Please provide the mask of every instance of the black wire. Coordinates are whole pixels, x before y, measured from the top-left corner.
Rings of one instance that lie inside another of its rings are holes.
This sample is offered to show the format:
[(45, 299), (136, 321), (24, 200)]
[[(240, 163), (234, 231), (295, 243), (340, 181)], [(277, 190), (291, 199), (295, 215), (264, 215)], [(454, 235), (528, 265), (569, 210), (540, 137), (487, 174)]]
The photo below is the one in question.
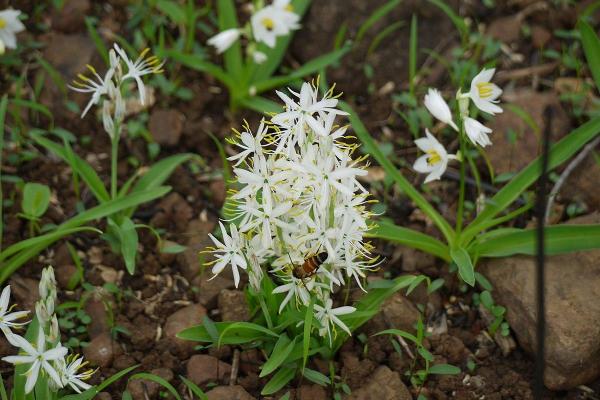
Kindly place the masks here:
[(537, 239), (536, 260), (536, 304), (537, 308), (536, 341), (536, 356), (535, 369), (534, 398), (541, 400), (544, 386), (544, 376), (545, 362), (544, 358), (545, 348), (545, 309), (544, 294), (545, 271), (544, 266), (545, 262), (544, 225), (547, 204), (548, 172), (548, 163), (553, 111), (550, 107), (546, 107), (544, 111), (545, 129), (542, 142), (541, 171), (536, 199), (536, 210), (537, 226), (536, 235)]

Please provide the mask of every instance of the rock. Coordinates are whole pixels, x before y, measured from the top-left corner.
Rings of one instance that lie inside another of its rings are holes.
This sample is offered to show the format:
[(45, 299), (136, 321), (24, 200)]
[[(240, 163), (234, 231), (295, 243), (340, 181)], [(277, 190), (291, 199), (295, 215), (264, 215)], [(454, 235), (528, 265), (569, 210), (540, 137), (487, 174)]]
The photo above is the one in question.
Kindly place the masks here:
[(104, 368), (109, 367), (112, 363), (115, 356), (121, 354), (122, 351), (118, 343), (114, 341), (108, 333), (104, 333), (94, 338), (84, 350), (85, 359), (91, 363), (89, 364)]
[(167, 339), (171, 341), (175, 347), (175, 350), (181, 355), (187, 355), (192, 351), (195, 344), (194, 342), (177, 338), (176, 335), (183, 330), (190, 327), (201, 324), (203, 319), (207, 312), (203, 306), (199, 304), (193, 304), (179, 310), (170, 316), (167, 320), (164, 327), (164, 333)]
[(163, 146), (173, 146), (177, 145), (181, 136), (184, 127), (185, 117), (182, 113), (174, 109), (159, 109), (153, 111), (150, 117), (149, 125), (149, 129), (155, 141)]
[(157, 207), (159, 211), (152, 217), (151, 222), (152, 226), (163, 228), (167, 228), (170, 232), (174, 231), (179, 232), (185, 232), (189, 223), (193, 216), (193, 210), (184, 198), (178, 192), (172, 192), (160, 201)]
[(301, 400), (328, 400), (327, 393), (324, 387), (319, 385), (303, 385), (296, 391), (296, 399)]
[(91, 8), (89, 0), (68, 0), (61, 9), (54, 13), (52, 17), (52, 27), (57, 30), (66, 33), (72, 33), (81, 30), (85, 27), (85, 16), (89, 14)]
[(96, 400), (112, 400), (110, 393), (106, 392), (99, 392), (95, 397)]
[(67, 289), (70, 281), (73, 276), (77, 273), (77, 269), (75, 265), (71, 264), (62, 264), (55, 266), (55, 274), (58, 286), (63, 289)]
[(226, 187), (225, 183), (223, 179), (219, 179), (211, 182), (209, 186), (209, 189), (213, 203), (217, 208), (221, 208), (226, 200)]
[(174, 339), (179, 332), (185, 329), (202, 323), (202, 319), (206, 314), (206, 310), (201, 304), (193, 304), (181, 309), (174, 313), (167, 319), (164, 330), (166, 336)]
[(209, 400), (255, 400), (255, 398), (248, 393), (244, 388), (238, 385), (233, 386), (218, 386), (206, 393)]
[(492, 22), (486, 32), (487, 35), (504, 43), (508, 44), (514, 42), (518, 40), (521, 29), (522, 22), (521, 18), (516, 17), (513, 15), (502, 17), (497, 19)]
[(205, 273), (197, 277), (192, 281), (192, 285), (198, 289), (195, 296), (196, 300), (201, 304), (210, 309), (217, 307), (217, 299), (221, 291), (225, 289), (232, 289), (234, 286), (234, 282), (221, 275), (219, 275), (213, 278), (210, 273)]
[[(210, 255), (201, 255), (199, 252), (203, 250), (208, 246), (213, 244), (208, 235), (215, 228), (215, 221), (206, 217), (200, 217), (189, 222), (186, 234), (188, 238), (186, 250), (178, 255), (178, 259), (181, 265), (183, 274), (190, 281), (196, 277), (200, 270), (200, 256), (207, 260)], [(221, 275), (227, 277), (225, 270)]]
[(39, 282), (30, 278), (23, 278), (17, 275), (13, 275), (10, 280), (11, 294), (13, 300), (10, 304), (16, 304), (17, 310), (29, 310), (31, 314), (29, 315), (34, 315), (35, 311), (35, 304), (39, 299)]
[(384, 302), (380, 313), (389, 328), (400, 329), (409, 332), (414, 332), (415, 330), (414, 326), (418, 320), (420, 313), (414, 304), (401, 293), (398, 292)]
[(350, 395), (345, 398), (348, 400), (413, 400), (409, 391), (402, 381), (399, 374), (391, 370), (386, 366), (380, 366), (367, 380), (365, 384), (358, 389), (353, 391)]
[(248, 305), (247, 305), (244, 292), (236, 290), (222, 290), (218, 297), (218, 305), (221, 315), (223, 321), (248, 321), (250, 316), (249, 315)]
[(92, 339), (102, 334), (110, 332), (110, 325), (108, 317), (108, 313), (104, 301), (96, 298), (93, 295), (86, 303), (84, 308), (86, 313), (90, 316), (91, 320), (90, 324), (87, 327), (88, 334)]
[[(600, 376), (600, 315), (600, 304), (597, 300), (600, 296), (600, 250), (596, 250), (547, 257), (545, 266), (546, 346), (545, 352), (546, 368), (544, 379), (546, 386), (553, 390), (564, 390), (593, 381)], [(484, 261), (479, 269), (488, 279), (494, 287), (493, 295), (497, 303), (507, 307), (506, 317), (522, 348), (531, 353), (536, 349), (535, 257), (518, 256)], [(572, 223), (600, 223), (600, 214), (595, 214), (573, 220)]]
[(600, 190), (598, 190), (598, 176), (600, 176), (600, 166), (594, 153), (600, 151), (600, 144), (581, 162), (569, 177), (558, 195), (562, 198), (567, 198), (575, 201), (582, 202), (587, 206), (590, 211), (600, 211)]
[(544, 48), (549, 41), (552, 37), (552, 34), (545, 28), (539, 25), (534, 25), (531, 29), (531, 37), (533, 45), (538, 48)]
[(193, 382), (198, 385), (203, 385), (210, 382), (217, 382), (222, 381), (227, 384), (231, 370), (231, 365), (221, 361), (214, 357), (207, 355), (193, 355), (187, 363), (187, 377)]
[(556, 141), (569, 132), (570, 127), (569, 118), (560, 103), (558, 96), (553, 92), (536, 92), (529, 89), (520, 89), (513, 92), (507, 92), (502, 97), (502, 101), (511, 103), (521, 108), (528, 113), (539, 128), (539, 132), (534, 132), (530, 126), (521, 118), (506, 107), (503, 113), (495, 116), (487, 125), (492, 129), (491, 140), (494, 144), (486, 149), (497, 176), (509, 172), (518, 172), (531, 162), (539, 153), (540, 146), (539, 139), (546, 128), (544, 118), (544, 111), (548, 106), (554, 111), (552, 121), (552, 141)]
[(157, 335), (157, 326), (154, 321), (144, 315), (140, 314), (134, 318), (132, 326), (130, 328), (131, 334), (130, 339), (133, 345), (139, 350), (149, 350), (155, 347)]

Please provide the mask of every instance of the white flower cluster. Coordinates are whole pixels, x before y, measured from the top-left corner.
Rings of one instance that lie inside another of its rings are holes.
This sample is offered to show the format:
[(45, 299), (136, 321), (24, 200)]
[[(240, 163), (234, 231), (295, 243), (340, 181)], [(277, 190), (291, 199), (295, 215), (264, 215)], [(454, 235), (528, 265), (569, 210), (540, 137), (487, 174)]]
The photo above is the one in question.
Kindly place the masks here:
[(68, 387), (79, 393), (92, 387), (84, 381), (90, 378), (94, 372), (93, 370), (80, 371), (86, 364), (79, 355), (67, 355), (68, 349), (61, 344), (58, 320), (54, 310), (57, 298), (56, 283), (52, 266), (43, 270), (39, 286), (40, 299), (36, 304), (36, 312), (37, 322), (39, 326), (35, 343), (31, 343), (23, 337), (13, 332), (12, 329), (21, 329), (30, 322), (16, 322), (28, 315), (29, 311), (20, 311), (12, 312), (13, 307), (9, 307), (10, 297), (10, 285), (4, 288), (0, 297), (0, 327), (9, 343), (20, 349), (21, 355), (3, 357), (2, 360), (14, 364), (30, 364), (29, 369), (23, 374), (27, 377), (25, 385), (25, 393), (30, 393), (35, 386), (41, 371), (49, 377), (49, 383), (54, 391)]
[(223, 31), (212, 37), (208, 41), (209, 44), (215, 47), (218, 53), (223, 53), (242, 36), (246, 36), (250, 40), (256, 42), (248, 45), (248, 52), (257, 64), (263, 63), (267, 58), (266, 54), (257, 50), (255, 44), (256, 43), (263, 43), (270, 48), (274, 48), (276, 43), (277, 37), (287, 35), (294, 30), (299, 29), (299, 23), (300, 17), (294, 12), (290, 0), (274, 0), (271, 5), (265, 6), (254, 12), (250, 20), (250, 24), (243, 28), (234, 28)]
[(292, 96), (276, 92), (285, 104), (285, 111), (273, 116), (270, 121), (263, 121), (254, 135), (248, 126), (231, 141), (241, 151), (228, 159), (236, 162), (234, 172), (241, 189), (231, 194), (231, 200), (234, 204), (229, 232), (221, 222), (222, 242), (211, 235), (216, 247), (209, 249), (216, 255), (212, 272), (217, 275), (230, 264), (237, 287), (240, 281), (239, 269), (246, 270), (250, 285), (256, 291), (260, 291), (264, 267), (278, 284), (273, 293), (287, 293), (279, 308), (280, 313), (291, 300), (296, 307), (309, 304), (311, 297), (315, 300), (315, 315), (322, 324), (321, 334), (331, 336), (331, 326), (336, 325), (350, 333), (348, 329), (337, 316), (353, 312), (355, 308), (347, 306), (332, 309), (331, 295), (336, 287), (355, 281), (361, 287), (365, 272), (376, 267), (377, 258), (371, 255), (372, 245), (363, 241), (371, 214), (366, 207), (369, 194), (356, 178), (368, 174), (362, 164), (364, 157), (353, 159), (357, 145), (351, 143), (346, 135), (346, 128), (335, 125), (336, 116), (347, 114), (335, 108), (338, 102), (331, 89), (319, 100), (317, 87), (304, 82), (299, 93), (290, 90)]
[[(470, 116), (470, 101), (472, 101), (479, 110), (494, 115), (503, 111), (497, 104), (502, 91), (499, 87), (491, 82), (496, 69), (483, 69), (471, 82), (470, 92), (464, 94), (458, 91), (457, 96), (460, 120), (462, 121), (464, 132), (473, 145), (484, 147), (492, 144), (488, 136), (492, 130)], [(442, 144), (426, 129), (426, 137), (418, 139), (414, 142), (425, 154), (417, 159), (413, 166), (417, 172), (428, 174), (425, 183), (435, 180), (439, 180), (445, 171), (450, 159), (460, 159), (460, 155), (449, 155)], [(424, 99), (424, 104), (430, 113), (438, 120), (450, 126), (457, 132), (461, 131), (454, 121), (450, 108), (437, 89), (429, 89)]]
[(17, 48), (16, 34), (26, 29), (19, 18), (21, 11), (13, 9), (6, 9), (1, 11), (0, 12), (0, 55), (4, 53), (6, 48), (13, 49)]
[[(125, 102), (122, 96), (122, 85), (130, 79), (135, 81), (138, 89), (140, 102), (143, 106), (146, 99), (146, 89), (141, 77), (145, 75), (162, 73), (163, 65), (156, 56), (148, 56), (149, 49), (147, 48), (141, 52), (136, 61), (131, 60), (123, 49), (115, 43), (109, 54), (110, 66), (102, 78), (91, 65), (86, 65), (93, 78), (89, 78), (82, 74), (77, 75), (79, 80), (75, 80), (69, 87), (73, 90), (84, 93), (91, 93), (91, 97), (82, 114), (82, 119), (92, 106), (98, 104), (103, 98), (102, 115), (104, 129), (112, 139), (120, 135), (121, 125), (125, 116)], [(127, 69), (127, 74), (123, 70), (123, 63)]]

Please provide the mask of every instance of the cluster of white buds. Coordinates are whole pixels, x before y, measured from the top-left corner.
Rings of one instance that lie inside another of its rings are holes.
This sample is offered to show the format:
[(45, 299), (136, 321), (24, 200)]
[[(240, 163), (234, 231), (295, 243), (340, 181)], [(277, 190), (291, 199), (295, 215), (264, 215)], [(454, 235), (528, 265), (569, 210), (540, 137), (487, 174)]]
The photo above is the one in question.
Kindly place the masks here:
[(0, 327), (9, 343), (20, 349), (20, 355), (3, 357), (2, 360), (14, 364), (30, 364), (29, 368), (24, 375), (27, 377), (25, 385), (25, 393), (30, 393), (35, 387), (41, 372), (49, 377), (48, 383), (53, 391), (68, 387), (79, 393), (92, 387), (84, 381), (92, 376), (94, 370), (79, 371), (87, 364), (79, 355), (68, 355), (68, 349), (61, 344), (58, 320), (54, 310), (57, 298), (56, 283), (52, 266), (43, 270), (39, 286), (40, 299), (35, 305), (38, 330), (35, 334), (35, 338), (31, 344), (26, 338), (15, 333), (11, 330), (21, 329), (30, 322), (15, 322), (29, 315), (27, 311), (11, 312), (13, 307), (9, 308), (10, 296), (10, 285), (4, 288), (0, 297)]
[(209, 44), (215, 47), (218, 53), (223, 53), (242, 36), (246, 36), (250, 41), (247, 50), (257, 64), (263, 63), (267, 58), (266, 54), (257, 50), (256, 43), (263, 43), (270, 48), (274, 48), (276, 43), (277, 37), (287, 35), (294, 30), (299, 29), (299, 22), (300, 18), (293, 10), (290, 0), (274, 0), (272, 4), (267, 6), (261, 7), (255, 11), (250, 19), (250, 23), (243, 28), (234, 28), (223, 31), (212, 37), (208, 41)]
[[(91, 93), (91, 97), (82, 114), (82, 119), (93, 105), (98, 105), (102, 99), (102, 117), (104, 129), (113, 140), (120, 135), (122, 123), (126, 112), (125, 102), (122, 95), (123, 85), (129, 80), (135, 81), (138, 90), (140, 102), (143, 106), (146, 99), (146, 89), (141, 77), (145, 75), (162, 73), (163, 65), (156, 56), (148, 56), (149, 49), (143, 50), (135, 61), (129, 58), (125, 51), (115, 43), (109, 53), (110, 66), (102, 78), (92, 65), (87, 65), (92, 77), (90, 78), (82, 74), (78, 74), (78, 80), (74, 80), (70, 88), (78, 92)], [(128, 73), (124, 73), (124, 64)]]
[(369, 192), (356, 179), (367, 174), (364, 163), (365, 157), (354, 158), (357, 147), (346, 134), (347, 126), (336, 126), (336, 116), (347, 114), (335, 108), (338, 102), (331, 88), (320, 100), (317, 86), (304, 82), (299, 93), (291, 91), (292, 96), (276, 92), (285, 104), (285, 111), (272, 116), (270, 121), (263, 120), (254, 134), (247, 125), (229, 141), (241, 151), (228, 159), (236, 162), (234, 172), (240, 188), (229, 195), (233, 207), (229, 230), (220, 222), (222, 241), (210, 235), (216, 247), (209, 249), (215, 255), (213, 274), (219, 274), (227, 265), (231, 265), (236, 287), (240, 280), (239, 269), (247, 271), (251, 288), (260, 292), (262, 278), (266, 270), (278, 285), (273, 292), (286, 294), (280, 306), (280, 313), (289, 302), (296, 307), (308, 305), (312, 297), (315, 301), (315, 315), (322, 325), (320, 332), (331, 339), (335, 325), (350, 333), (348, 329), (337, 316), (353, 312), (355, 308), (347, 306), (333, 308), (331, 296), (335, 288), (354, 281), (362, 288), (366, 272), (377, 267), (378, 257), (371, 255), (372, 245), (364, 241), (364, 235), (369, 228), (368, 221), (372, 214), (367, 209)]
[[(480, 110), (489, 114), (494, 115), (503, 111), (497, 104), (502, 91), (499, 87), (491, 82), (496, 69), (483, 69), (478, 75), (473, 78), (469, 93), (457, 92), (458, 114), (464, 132), (472, 144), (484, 147), (492, 144), (489, 135), (492, 131), (470, 115), (470, 101)], [(418, 139), (414, 142), (425, 154), (417, 159), (413, 166), (417, 172), (428, 174), (425, 183), (435, 180), (439, 180), (445, 171), (449, 160), (454, 159), (461, 160), (461, 156), (448, 154), (443, 145), (426, 129), (426, 137)], [(438, 120), (452, 127), (455, 131), (460, 132), (459, 126), (455, 123), (450, 108), (437, 89), (429, 89), (424, 99), (424, 104), (430, 113)]]
[(0, 55), (4, 54), (6, 48), (15, 49), (17, 46), (16, 34), (26, 29), (19, 18), (21, 14), (21, 11), (13, 9), (6, 9), (1, 11), (0, 12)]

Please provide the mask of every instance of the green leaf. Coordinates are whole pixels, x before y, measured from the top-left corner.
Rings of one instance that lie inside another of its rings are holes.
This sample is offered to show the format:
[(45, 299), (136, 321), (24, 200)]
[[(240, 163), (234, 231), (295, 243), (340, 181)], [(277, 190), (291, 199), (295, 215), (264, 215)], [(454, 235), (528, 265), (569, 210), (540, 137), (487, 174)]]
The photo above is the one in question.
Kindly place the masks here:
[(351, 48), (351, 46), (345, 46), (340, 49), (317, 57), (309, 61), (300, 67), (293, 70), (290, 74), (283, 76), (279, 76), (253, 83), (253, 87), (258, 94), (283, 86), (296, 79), (299, 79), (311, 75), (336, 62), (342, 58)]
[(65, 146), (61, 146), (46, 138), (41, 134), (31, 134), (32, 139), (37, 143), (56, 155), (68, 164), (72, 168), (73, 172), (78, 174), (84, 180), (91, 191), (99, 202), (104, 202), (109, 201), (110, 197), (102, 181), (92, 167), (86, 162), (75, 154), (65, 141)]
[[(255, 323), (245, 322), (234, 322), (223, 329), (220, 333), (219, 341), (217, 346), (220, 346), (223, 338), (230, 337), (226, 334), (232, 335), (231, 334), (237, 335), (239, 330), (245, 329), (251, 331), (253, 331), (274, 337), (279, 337), (279, 335), (271, 330)], [(234, 332), (228, 332), (232, 330)]]
[(129, 378), (129, 381), (142, 379), (151, 381), (156, 383), (160, 385), (169, 391), (177, 400), (181, 400), (181, 398), (174, 387), (167, 381), (163, 378), (159, 376), (149, 373), (137, 373)]
[[(226, 50), (224, 54), (225, 68), (227, 72), (232, 78), (238, 82), (240, 82), (243, 78), (244, 63), (242, 57), (242, 52), (240, 40), (239, 39)], [(233, 0), (218, 0), (217, 5), (218, 20), (219, 30), (222, 32), (228, 29), (236, 28), (240, 27), (236, 15), (236, 7)]]
[(443, 11), (450, 19), (453, 23), (460, 34), (463, 41), (468, 37), (469, 31), (468, 27), (463, 19), (459, 16), (446, 4), (444, 0), (427, 0), (435, 5)]
[(97, 394), (135, 369), (139, 367), (139, 365), (135, 365), (133, 366), (122, 370), (103, 381), (100, 385), (91, 388), (82, 393), (78, 394), (74, 394), (61, 397), (60, 400), (89, 400), (95, 397)]
[(369, 16), (365, 22), (361, 24), (359, 29), (356, 35), (356, 43), (360, 42), (369, 29), (378, 21), (382, 18), (389, 14), (399, 3), (400, 5), (400, 0), (391, 0), (386, 3), (378, 8)]
[(318, 384), (322, 386), (326, 386), (330, 384), (331, 380), (325, 375), (315, 370), (308, 368), (304, 368), (303, 375), (305, 378), (314, 383)]
[(118, 236), (121, 254), (123, 255), (126, 267), (129, 273), (133, 275), (135, 271), (136, 259), (138, 243), (138, 236), (135, 225), (130, 218), (124, 217), (120, 225), (117, 224), (114, 220), (109, 218), (108, 222), (112, 229), (116, 232)]
[(180, 5), (175, 2), (171, 0), (156, 0), (155, 6), (163, 13), (166, 15), (174, 22), (181, 25), (185, 23), (187, 19), (185, 11)]
[(428, 374), (449, 375), (456, 375), (461, 373), (461, 369), (453, 365), (447, 364), (437, 364), (430, 367), (428, 372), (430, 373)]
[(366, 128), (354, 110), (346, 103), (340, 100), (339, 105), (342, 110), (349, 113), (349, 120), (356, 134), (364, 146), (363, 150), (372, 155), (375, 159), (384, 169), (387, 175), (391, 177), (405, 194), (411, 198), (422, 211), (435, 223), (450, 244), (454, 241), (455, 234), (452, 228), (449, 224), (420, 193), (402, 174), (382, 151), (368, 132)]
[(271, 337), (279, 337), (276, 333), (259, 325), (246, 322), (217, 322), (213, 324), (219, 336), (216, 342), (205, 326), (200, 325), (183, 330), (177, 334), (178, 338), (186, 340), (212, 343), (229, 344), (240, 344), (247, 343)]
[(37, 218), (41, 217), (46, 211), (49, 205), (51, 193), (49, 187), (45, 185), (37, 183), (26, 183), (23, 190), (23, 195), (21, 207), (22, 207), (23, 213), (30, 217)]
[[(545, 243), (546, 255), (551, 255), (562, 254), (571, 252), (591, 250), (600, 248), (600, 224), (593, 224), (589, 225), (560, 225), (550, 226), (545, 228)], [(517, 231), (511, 230), (502, 235), (495, 236), (474, 245), (472, 251), (482, 257), (505, 257), (517, 254), (530, 255), (536, 255), (536, 229), (518, 230)]]
[(582, 19), (578, 23), (578, 28), (580, 33), (584, 51), (590, 71), (596, 84), (597, 89), (600, 91), (600, 39), (593, 27)]
[(384, 335), (385, 334), (396, 336), (399, 336), (408, 340), (409, 340), (415, 344), (418, 344), (419, 342), (418, 338), (412, 334), (408, 332), (398, 329), (389, 329), (378, 332), (374, 336)]
[(417, 60), (417, 55), (418, 47), (417, 49), (418, 37), (418, 22), (417, 15), (413, 13), (411, 21), (410, 33), (409, 50), (409, 83), (410, 93), (414, 98), (415, 94), (415, 83)]
[(264, 364), (260, 373), (259, 377), (263, 377), (271, 373), (284, 363), (296, 344), (297, 336), (291, 342), (287, 336), (288, 335), (282, 334), (277, 341), (270, 356)]
[(294, 378), (296, 372), (296, 368), (284, 367), (279, 370), (264, 387), (262, 391), (261, 390), (261, 395), (266, 396), (275, 393), (285, 386), (289, 382)]
[[(480, 232), (482, 226), (508, 207), (528, 188), (537, 180), (541, 172), (541, 159), (538, 157), (522, 170), (506, 185), (491, 198), (487, 202), (486, 206), (461, 234), (460, 240), (463, 245), (467, 243)], [(549, 154), (548, 166), (548, 170), (552, 170), (567, 160), (586, 144), (600, 133), (600, 116), (580, 126), (551, 147)]]
[(474, 267), (472, 263), (471, 259), (467, 251), (461, 247), (459, 247), (450, 249), (450, 254), (451, 258), (458, 268), (459, 274), (463, 281), (467, 283), (473, 287), (475, 283), (475, 274)]
[(97, 31), (95, 25), (95, 18), (85, 16), (85, 24), (87, 28), (89, 34), (96, 47), (97, 51), (104, 61), (106, 66), (110, 65), (108, 50), (106, 46)]
[(164, 51), (165, 56), (180, 63), (185, 66), (195, 70), (207, 73), (217, 79), (226, 86), (230, 91), (234, 89), (235, 84), (231, 77), (220, 67), (208, 61), (199, 55), (183, 53), (174, 49)]
[(53, 119), (53, 114), (48, 108), (43, 105), (33, 101), (22, 99), (11, 99), (9, 102), (19, 107), (25, 107), (43, 114), (47, 116), (48, 118)]
[(398, 243), (429, 253), (446, 261), (450, 261), (448, 246), (433, 237), (411, 229), (398, 226), (388, 221), (378, 221), (375, 227), (368, 232), (367, 236), (379, 238)]
[(269, 116), (270, 113), (280, 113), (283, 109), (280, 104), (266, 98), (259, 96), (254, 96), (252, 97), (244, 98), (240, 100), (240, 104), (244, 107), (258, 112)]
[(313, 321), (314, 299), (315, 298), (311, 297), (310, 302), (306, 310), (304, 318), (304, 322), (302, 344), (302, 367), (303, 371), (304, 371), (308, 358), (310, 345), (310, 341)]
[(196, 396), (201, 400), (208, 400), (208, 398), (206, 394), (194, 383), (188, 379), (183, 376), (180, 375), (180, 378), (184, 383), (192, 392), (192, 393)]

